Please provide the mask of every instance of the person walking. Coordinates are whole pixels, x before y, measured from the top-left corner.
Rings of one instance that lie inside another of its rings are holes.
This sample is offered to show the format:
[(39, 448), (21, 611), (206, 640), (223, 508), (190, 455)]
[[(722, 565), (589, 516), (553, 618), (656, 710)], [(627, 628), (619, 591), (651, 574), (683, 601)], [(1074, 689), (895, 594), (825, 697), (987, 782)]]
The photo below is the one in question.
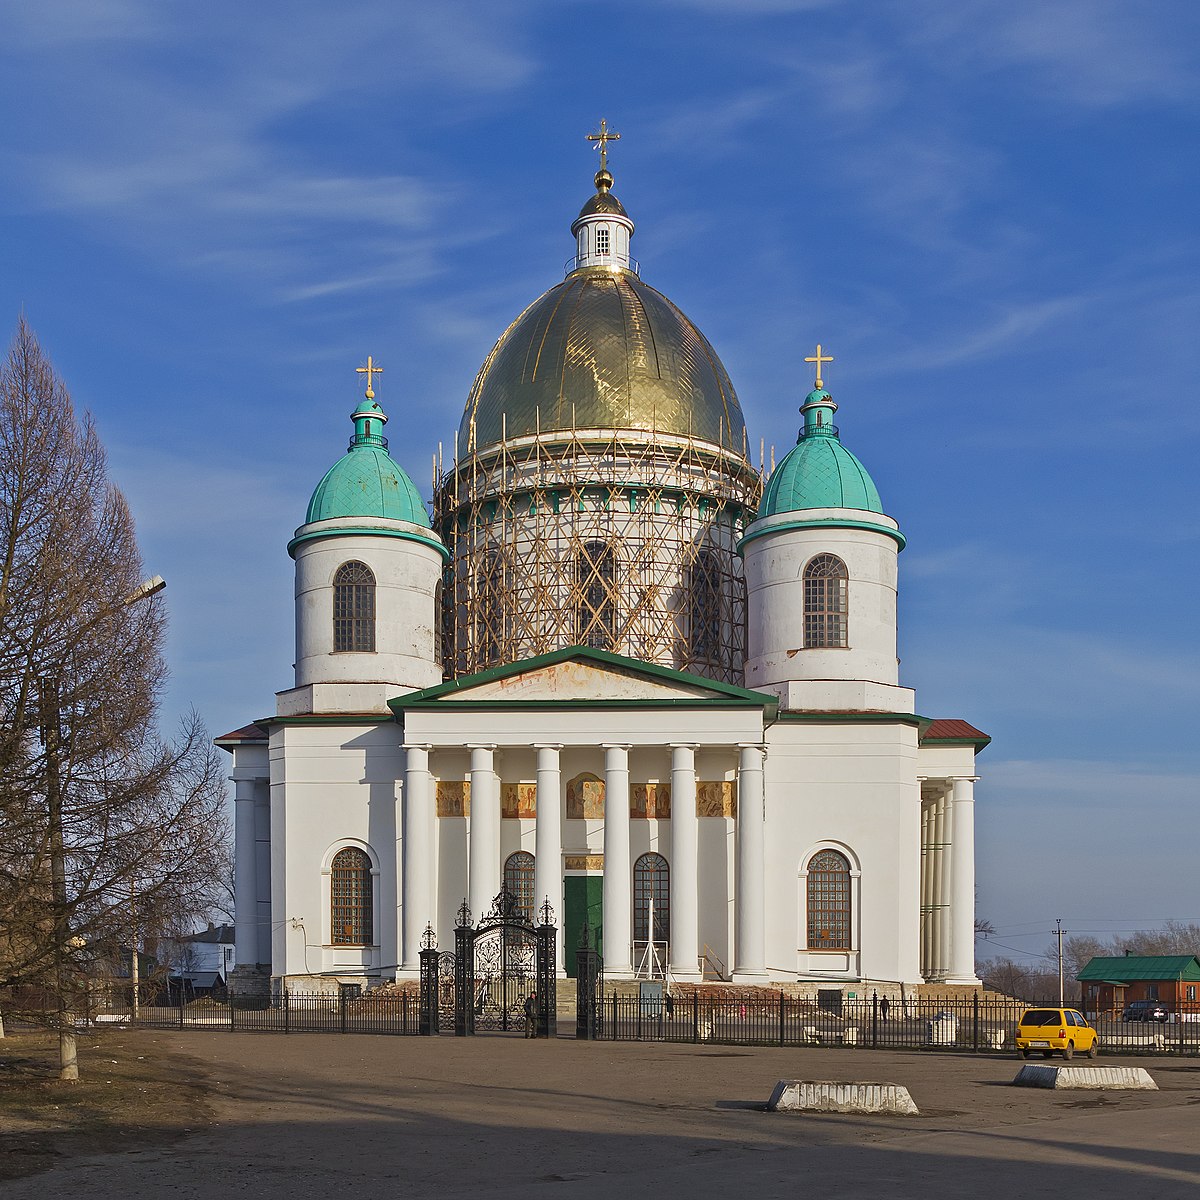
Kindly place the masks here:
[(526, 999), (524, 1003), (525, 1028), (524, 1037), (528, 1039), (537, 1037), (538, 997), (535, 990)]

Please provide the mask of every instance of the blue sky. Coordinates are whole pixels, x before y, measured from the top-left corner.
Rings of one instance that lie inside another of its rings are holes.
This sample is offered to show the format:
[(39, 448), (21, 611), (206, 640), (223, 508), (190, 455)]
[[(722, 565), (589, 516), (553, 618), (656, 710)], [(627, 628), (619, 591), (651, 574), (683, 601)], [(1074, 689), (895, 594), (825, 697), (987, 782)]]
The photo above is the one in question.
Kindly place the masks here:
[(763, 0), (405, 2), (167, 5), (149, 0), (0, 0), (0, 317), (12, 328), (22, 307), (80, 404), (93, 412), (137, 517), (148, 569), (169, 578), (171, 715), (195, 704), (215, 734), (271, 711), (273, 692), (291, 683), (291, 564), (283, 549), (317, 480), (344, 447), (367, 353), (379, 360), (393, 453), (427, 495), (436, 444), (452, 440), (471, 381), (494, 339), (525, 304), (557, 281), (572, 247), (568, 225), (589, 192), (595, 157), (584, 138), (603, 115), (623, 136), (610, 155), (618, 194), (639, 226), (633, 245), (645, 279), (677, 302), (714, 342), (738, 388), (753, 445), (791, 446), (816, 340), (837, 357), (827, 372), (845, 442), (867, 465), (909, 540), (902, 565), (902, 674), (926, 715), (965, 717), (993, 735), (978, 791), (980, 905), (1004, 947), (1040, 952), (1057, 916), (1072, 931), (1104, 932), (1200, 916), (1194, 869), (1200, 826), (1197, 633), (1198, 436), (1200, 8), (1185, 0), (911, 0), (904, 4)]

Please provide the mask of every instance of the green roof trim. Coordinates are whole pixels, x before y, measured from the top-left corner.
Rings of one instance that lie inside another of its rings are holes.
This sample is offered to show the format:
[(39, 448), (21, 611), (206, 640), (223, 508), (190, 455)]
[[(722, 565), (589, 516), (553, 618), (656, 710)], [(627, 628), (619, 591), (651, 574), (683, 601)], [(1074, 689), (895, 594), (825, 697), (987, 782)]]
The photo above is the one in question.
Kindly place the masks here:
[[(900, 551), (906, 547), (906, 539), (900, 531), (880, 523), (854, 519), (828, 518), (807, 519), (798, 516), (793, 520), (783, 521), (757, 530), (751, 525), (747, 533), (737, 542), (736, 549), (740, 554), (745, 544), (757, 538), (787, 530), (831, 527), (864, 529), (883, 534), (897, 541)], [(762, 519), (765, 515), (760, 508), (758, 519)]]
[(934, 719), (910, 713), (843, 711), (804, 711), (786, 710), (778, 712), (777, 721), (781, 723), (859, 723), (882, 724), (904, 724), (916, 727), (921, 737), (932, 723)]
[(1076, 980), (1112, 983), (1122, 985), (1143, 980), (1166, 981), (1173, 980), (1200, 981), (1200, 958), (1194, 955), (1140, 956), (1094, 956), (1076, 976)]
[(312, 531), (297, 535), (291, 539), (287, 545), (288, 554), (294, 558), (294, 548), (307, 541), (350, 535), (398, 538), (422, 543), (436, 549), (447, 562), (450, 557), (449, 551), (434, 533), (425, 534), (412, 530), (401, 530), (372, 527), (335, 527), (330, 529)]
[(265, 727), (299, 725), (319, 725), (332, 726), (394, 723), (396, 719), (393, 714), (362, 713), (356, 714), (340, 714), (315, 713), (283, 716), (276, 715), (257, 719), (254, 723)]
[[(512, 663), (497, 666), (390, 700), (389, 705), (396, 714), (411, 709), (443, 709), (450, 705), (482, 711), (514, 709), (551, 709), (564, 707), (610, 709), (716, 707), (725, 708), (761, 707), (768, 722), (774, 719), (779, 704), (776, 697), (606, 651), (581, 646), (570, 646)], [(666, 683), (703, 689), (707, 696), (639, 700), (546, 700), (524, 701), (454, 699), (472, 688), (571, 660), (582, 661)]]

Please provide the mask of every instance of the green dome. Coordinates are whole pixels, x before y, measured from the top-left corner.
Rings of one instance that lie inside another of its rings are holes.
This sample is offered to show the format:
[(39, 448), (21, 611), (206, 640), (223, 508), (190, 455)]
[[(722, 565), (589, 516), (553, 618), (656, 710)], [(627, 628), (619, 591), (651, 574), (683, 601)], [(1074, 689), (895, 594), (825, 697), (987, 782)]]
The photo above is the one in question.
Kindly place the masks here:
[(882, 515), (884, 511), (877, 489), (862, 463), (840, 443), (838, 428), (830, 422), (837, 407), (827, 391), (820, 387), (809, 394), (801, 410), (806, 421), (798, 442), (767, 480), (758, 514), (759, 519), (799, 510), (819, 508), (841, 508), (862, 510)]
[(308, 507), (306, 523), (346, 517), (376, 517), (408, 522), (429, 528), (430, 520), (419, 492), (403, 469), (393, 461), (387, 451), (387, 441), (381, 432), (387, 416), (370, 395), (351, 415), (356, 429), (347, 452), (325, 475), (315, 489)]

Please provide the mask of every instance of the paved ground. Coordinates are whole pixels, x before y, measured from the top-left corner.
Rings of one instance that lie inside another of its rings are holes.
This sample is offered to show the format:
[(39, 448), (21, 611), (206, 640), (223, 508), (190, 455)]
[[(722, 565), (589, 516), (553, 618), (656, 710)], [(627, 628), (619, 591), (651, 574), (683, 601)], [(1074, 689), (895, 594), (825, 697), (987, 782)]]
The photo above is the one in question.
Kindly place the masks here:
[[(338, 1196), (584, 1198), (755, 1197), (921, 1198), (1121, 1197), (1200, 1198), (1200, 1064), (1186, 1060), (1120, 1060), (1149, 1068), (1162, 1090), (1156, 1093), (1064, 1093), (1007, 1087), (1019, 1066), (1017, 1059), (939, 1054), (525, 1040), (145, 1032), (146, 1043), (201, 1060), (213, 1079), (215, 1123), (170, 1148), (82, 1160), (6, 1186), (5, 1200), (76, 1196), (96, 1200), (202, 1200), (245, 1195), (264, 1200)], [(778, 1078), (887, 1081), (907, 1085), (923, 1114), (916, 1118), (766, 1114), (760, 1108)]]

